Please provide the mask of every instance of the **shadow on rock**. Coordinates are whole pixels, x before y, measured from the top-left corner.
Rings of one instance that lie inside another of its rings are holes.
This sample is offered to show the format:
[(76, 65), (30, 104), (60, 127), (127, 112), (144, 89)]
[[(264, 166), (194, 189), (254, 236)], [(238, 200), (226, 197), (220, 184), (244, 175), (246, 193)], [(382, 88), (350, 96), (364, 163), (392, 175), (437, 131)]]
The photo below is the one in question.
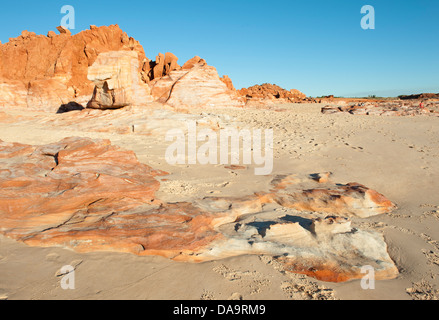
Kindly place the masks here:
[(68, 112), (81, 110), (85, 109), (81, 104), (74, 102), (69, 102), (69, 103), (61, 105), (58, 110), (57, 113), (58, 114), (66, 113)]

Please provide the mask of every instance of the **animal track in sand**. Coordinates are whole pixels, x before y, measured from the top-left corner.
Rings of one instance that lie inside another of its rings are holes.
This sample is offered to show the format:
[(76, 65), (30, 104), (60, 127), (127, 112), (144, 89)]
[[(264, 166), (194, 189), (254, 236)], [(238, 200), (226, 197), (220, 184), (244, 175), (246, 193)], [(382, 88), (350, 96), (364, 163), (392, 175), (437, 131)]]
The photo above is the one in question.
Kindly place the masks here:
[(406, 291), (410, 296), (413, 300), (438, 300), (439, 298), (439, 290), (435, 289), (434, 286), (425, 280), (421, 280), (420, 282), (413, 283), (411, 288), (407, 288)]
[(286, 272), (283, 265), (274, 259), (270, 256), (259, 256), (260, 260), (267, 265), (272, 266), (275, 270), (291, 279), (283, 282), (280, 287), (283, 292), (288, 299), (299, 300), (336, 300), (335, 296), (335, 292), (331, 289), (324, 286), (320, 286), (305, 275)]
[(422, 239), (427, 242), (427, 243), (433, 245), (438, 251), (439, 249), (439, 242), (438, 240), (434, 240), (429, 236), (423, 233), (420, 235), (421, 239)]
[(439, 266), (439, 254), (431, 250), (429, 250), (423, 249), (422, 251), (426, 257), (426, 258), (429, 263), (430, 264), (434, 264), (438, 266)]
[(230, 300), (243, 300), (243, 296), (239, 293), (234, 293), (227, 299)]
[(335, 300), (333, 290), (331, 289), (319, 286), (317, 284), (310, 282), (302, 281), (302, 283), (298, 283), (295, 281), (287, 281), (282, 283), (281, 288), (285, 294), (291, 299), (296, 300)]
[(215, 300), (215, 298), (214, 293), (206, 290), (203, 290), (203, 293), (201, 295), (200, 300), (204, 301)]
[(243, 288), (247, 288), (250, 290), (249, 294), (251, 295), (256, 294), (262, 292), (262, 288), (269, 286), (271, 282), (270, 280), (266, 278), (260, 273), (256, 271), (242, 271), (231, 269), (223, 264), (213, 269), (213, 270), (222, 276), (226, 279), (230, 281), (239, 281)]
[(431, 208), (431, 210), (425, 211), (423, 213), (420, 217), (421, 221), (427, 218), (427, 217), (431, 217), (439, 220), (439, 207), (438, 205), (430, 204), (424, 204), (420, 205), (420, 208)]
[(161, 184), (161, 190), (164, 192), (172, 194), (178, 193), (176, 194), (193, 194), (199, 191), (198, 190), (198, 189), (184, 181), (172, 180), (168, 180), (170, 181), (162, 181)]

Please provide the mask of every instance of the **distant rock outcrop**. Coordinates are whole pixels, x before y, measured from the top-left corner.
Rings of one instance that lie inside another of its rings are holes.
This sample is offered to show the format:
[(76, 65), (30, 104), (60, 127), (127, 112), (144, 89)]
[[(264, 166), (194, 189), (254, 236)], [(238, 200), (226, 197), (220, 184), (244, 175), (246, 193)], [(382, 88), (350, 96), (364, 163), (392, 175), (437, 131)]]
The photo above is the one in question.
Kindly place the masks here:
[(439, 93), (435, 94), (436, 93), (421, 93), (423, 94), (406, 95), (402, 95), (398, 97), (399, 99), (404, 100), (408, 100), (423, 99), (421, 100), (428, 99), (439, 99)]
[(155, 61), (149, 60), (140, 44), (121, 30), (117, 25), (98, 27), (91, 25), (90, 29), (74, 35), (65, 27), (58, 27), (58, 35), (50, 30), (46, 37), (24, 30), (20, 36), (0, 45), (0, 106), (24, 108), (53, 112), (70, 103), (74, 103), (91, 108), (104, 109), (112, 109), (132, 105), (144, 105), (154, 100), (174, 107), (183, 108), (211, 106), (228, 106), (261, 105), (310, 101), (305, 95), (297, 90), (288, 91), (275, 85), (265, 84), (236, 91), (231, 79), (227, 76), (220, 78), (215, 68), (207, 65), (206, 61), (197, 56), (180, 66), (177, 58), (173, 53), (158, 54)]
[(230, 80), (229, 76), (225, 75), (219, 79), (221, 80), (221, 81), (226, 84), (227, 88), (232, 91), (236, 91), (236, 90), (233, 84), (231, 78)]
[(417, 102), (403, 102), (400, 100), (394, 100), (396, 101), (374, 102), (348, 103), (344, 101), (338, 101), (333, 104), (325, 106), (320, 110), (324, 114), (331, 114), (348, 113), (354, 115), (364, 115), (387, 116), (415, 116), (420, 115), (435, 116), (439, 116), (439, 101), (432, 101), (423, 103)]
[(295, 89), (289, 91), (282, 88), (276, 85), (267, 83), (262, 85), (256, 85), (248, 88), (244, 88), (238, 91), (238, 94), (244, 97), (247, 104), (251, 105), (281, 103), (292, 103), (299, 102), (310, 101), (313, 99), (307, 99), (306, 95), (299, 91)]

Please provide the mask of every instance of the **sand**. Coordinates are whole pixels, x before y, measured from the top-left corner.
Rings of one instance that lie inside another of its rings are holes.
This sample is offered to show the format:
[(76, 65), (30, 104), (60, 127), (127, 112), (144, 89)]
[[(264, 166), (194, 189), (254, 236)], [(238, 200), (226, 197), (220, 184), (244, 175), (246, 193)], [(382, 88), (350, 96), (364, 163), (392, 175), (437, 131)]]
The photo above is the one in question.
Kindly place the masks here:
[[(395, 280), (377, 281), (375, 290), (363, 290), (358, 280), (344, 283), (326, 283), (303, 276), (284, 272), (270, 257), (256, 256), (243, 256), (199, 264), (181, 263), (158, 257), (139, 257), (127, 254), (100, 252), (81, 254), (61, 248), (35, 248), (0, 236), (0, 299), (222, 299), (269, 299), (437, 299), (439, 284), (439, 184), (439, 133), (438, 118), (425, 116), (405, 117), (367, 116), (344, 114), (322, 115), (320, 104), (289, 104), (263, 109), (214, 108), (190, 109), (191, 114), (209, 113), (227, 116), (244, 127), (274, 130), (274, 174), (332, 172), (334, 181), (343, 183), (358, 182), (378, 191), (397, 204), (399, 209), (391, 214), (364, 219), (353, 219), (353, 225), (366, 230), (375, 230), (384, 234), (390, 255), (401, 273)], [(61, 116), (18, 110), (3, 110), (6, 114), (16, 117), (21, 116), (34, 121), (8, 123), (0, 121), (0, 140), (32, 144), (44, 144), (58, 141), (65, 137), (78, 136), (109, 139), (115, 144), (134, 151), (141, 162), (170, 173), (162, 183), (157, 196), (165, 201), (188, 201), (208, 195), (234, 196), (245, 195), (268, 188), (270, 177), (255, 176), (252, 164), (243, 169), (228, 169), (221, 165), (186, 165), (170, 166), (165, 160), (166, 145), (163, 137), (128, 134), (82, 131), (80, 127), (55, 128), (41, 122), (42, 118)], [(63, 265), (75, 265), (75, 290), (62, 290), (57, 273)]]

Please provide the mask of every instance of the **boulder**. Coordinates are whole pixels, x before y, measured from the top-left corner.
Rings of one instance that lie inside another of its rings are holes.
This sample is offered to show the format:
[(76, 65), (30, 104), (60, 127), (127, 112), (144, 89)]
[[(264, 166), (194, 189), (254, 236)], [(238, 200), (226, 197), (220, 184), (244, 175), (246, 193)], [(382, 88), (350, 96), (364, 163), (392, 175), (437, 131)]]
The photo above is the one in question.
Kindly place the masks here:
[(172, 71), (180, 69), (180, 67), (177, 62), (178, 62), (178, 58), (174, 54), (167, 52), (164, 56), (161, 52), (156, 58), (156, 61), (152, 62), (148, 62), (144, 64), (144, 70), (148, 75), (148, 82), (155, 79), (158, 79), (167, 75)]
[(213, 107), (219, 106), (242, 107), (244, 104), (243, 100), (235, 92), (230, 90), (227, 86), (219, 77), (217, 71), (214, 67), (208, 66), (206, 62), (198, 57), (197, 56), (185, 63), (181, 69), (171, 71), (167, 76), (154, 80), (150, 83), (152, 94), (156, 100), (174, 107)]
[[(267, 195), (253, 195), (231, 198), (223, 197), (205, 198), (192, 202), (165, 203), (155, 197), (160, 185), (157, 176), (165, 174), (139, 162), (133, 152), (114, 146), (107, 140), (93, 140), (86, 138), (67, 138), (56, 143), (36, 146), (0, 141), (0, 229), (1, 234), (32, 246), (68, 248), (79, 252), (109, 251), (130, 253), (142, 256), (149, 255), (158, 255), (178, 261), (193, 262), (203, 262), (241, 255), (270, 255), (288, 271), (307, 274), (321, 280), (338, 282), (361, 278), (361, 266), (370, 265), (375, 268), (377, 280), (396, 278), (398, 271), (389, 256), (383, 237), (376, 232), (350, 229), (350, 220), (331, 215), (325, 219), (313, 218), (314, 213), (294, 216), (289, 215), (272, 220), (259, 219), (264, 204), (276, 199)], [(320, 184), (308, 177), (290, 176), (276, 179), (274, 194), (280, 193), (294, 185), (299, 189), (308, 183)], [(356, 208), (363, 203), (355, 203)]]
[(221, 81), (226, 84), (227, 88), (232, 91), (235, 92), (236, 90), (233, 84), (231, 78), (230, 80), (229, 76), (225, 75), (219, 79), (221, 80)]
[(311, 211), (334, 215), (342, 217), (356, 217), (365, 218), (391, 212), (395, 210), (397, 206), (383, 195), (358, 183), (337, 184), (330, 182), (328, 175), (321, 183), (320, 178), (316, 181), (315, 177), (320, 175), (312, 175), (308, 177), (300, 179), (294, 175), (277, 177), (272, 181), (273, 189), (273, 193), (261, 195), (269, 202), (275, 202), (285, 207), (292, 208), (299, 211)]
[(71, 35), (71, 31), (69, 29), (62, 26), (58, 26), (56, 29), (58, 30), (60, 34), (64, 34)]
[(93, 65), (88, 70), (88, 79), (96, 85), (92, 98), (87, 105), (88, 108), (99, 109), (116, 109), (131, 105), (143, 105), (153, 100), (148, 86), (140, 80), (138, 53), (134, 51), (111, 51), (100, 54)]

